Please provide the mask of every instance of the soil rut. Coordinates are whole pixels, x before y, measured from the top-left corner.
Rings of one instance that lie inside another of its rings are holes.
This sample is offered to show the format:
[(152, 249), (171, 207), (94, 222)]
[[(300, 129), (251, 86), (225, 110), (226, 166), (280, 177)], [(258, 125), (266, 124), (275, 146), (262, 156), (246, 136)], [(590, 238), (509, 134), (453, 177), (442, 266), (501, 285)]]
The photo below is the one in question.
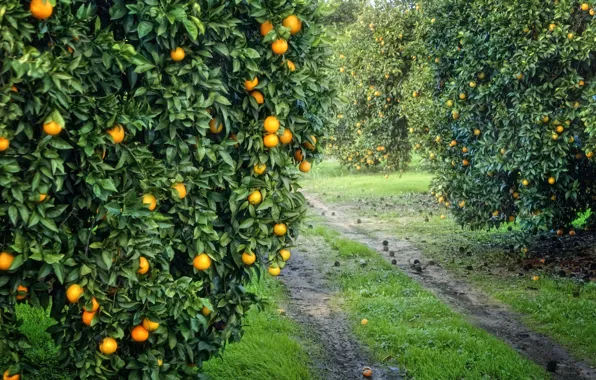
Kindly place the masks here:
[[(354, 222), (354, 210), (347, 206), (335, 206), (331, 209), (313, 195), (304, 193), (305, 196), (315, 210), (324, 215), (324, 220), (329, 227), (341, 233), (345, 238), (362, 243), (375, 250), (389, 261), (396, 260), (396, 265), (409, 276), (420, 283), (439, 297), (447, 304), (468, 318), (470, 322), (504, 341), (519, 352), (545, 368), (549, 362), (557, 362), (557, 370), (552, 374), (554, 379), (596, 379), (596, 370), (584, 362), (576, 360), (562, 347), (546, 336), (531, 330), (522, 322), (519, 314), (512, 312), (509, 308), (476, 289), (469, 284), (454, 277), (438, 265), (431, 265), (418, 249), (408, 242), (397, 239), (382, 230), (380, 225), (372, 220), (360, 217), (361, 223)], [(420, 261), (423, 270), (412, 265), (416, 259)], [(387, 252), (383, 248), (383, 239), (389, 242)]]
[(292, 263), (279, 277), (288, 288), (289, 294), (288, 315), (314, 335), (315, 340), (324, 347), (324, 357), (319, 363), (315, 361), (322, 379), (329, 380), (341, 380), (362, 379), (361, 369), (366, 366), (373, 368), (373, 378), (379, 380), (400, 379), (398, 375), (379, 365), (372, 362), (369, 355), (358, 345), (340, 308), (332, 302), (333, 293), (323, 277), (324, 273), (316, 264), (313, 256), (319, 254), (316, 249), (305, 250), (297, 248), (292, 256)]

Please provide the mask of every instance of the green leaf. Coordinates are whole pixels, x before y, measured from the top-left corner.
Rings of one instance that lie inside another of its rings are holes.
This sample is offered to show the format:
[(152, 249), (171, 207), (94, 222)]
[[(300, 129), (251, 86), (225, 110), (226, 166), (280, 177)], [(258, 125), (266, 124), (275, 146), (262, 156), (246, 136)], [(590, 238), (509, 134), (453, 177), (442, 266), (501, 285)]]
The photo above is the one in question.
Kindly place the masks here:
[(139, 38), (142, 38), (149, 34), (153, 29), (153, 23), (146, 21), (141, 21), (138, 26), (137, 29), (138, 34)]

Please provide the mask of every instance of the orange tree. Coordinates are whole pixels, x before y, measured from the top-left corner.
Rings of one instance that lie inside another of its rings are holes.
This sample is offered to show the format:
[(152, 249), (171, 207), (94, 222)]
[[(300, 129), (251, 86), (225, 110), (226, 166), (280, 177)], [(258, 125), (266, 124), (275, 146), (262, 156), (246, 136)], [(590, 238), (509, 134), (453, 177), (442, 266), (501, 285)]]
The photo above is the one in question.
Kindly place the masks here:
[(4, 0), (0, 6), (0, 221), (0, 351), (10, 356), (11, 366), (1, 370), (5, 378), (35, 371), (35, 363), (26, 362), (27, 339), (19, 333), (14, 305), (24, 301), (35, 307), (50, 307), (57, 324), (49, 330), (61, 350), (60, 359), (76, 368), (81, 378), (196, 378), (202, 362), (219, 353), (225, 343), (242, 337), (242, 316), (258, 299), (243, 286), (265, 268), (274, 276), (283, 268), (305, 210), (305, 200), (298, 190), (299, 171), (307, 172), (319, 149), (316, 140), (326, 129), (325, 111), (332, 107), (333, 93), (323, 72), (329, 51), (320, 19), (323, 7), (315, 1), (291, 3), (284, 0), (222, 3), (190, 0), (87, 1), (83, 0)]
[[(439, 0), (429, 2), (426, 12), (428, 18), (435, 18), (426, 40), (431, 59), (424, 78), (431, 99), (414, 111), (424, 128), (413, 132), (438, 174), (432, 187), (439, 201), (451, 209), (458, 221), (476, 228), (517, 221), (528, 231), (536, 231), (542, 228), (557, 228), (560, 235), (567, 229), (574, 236), (571, 223), (578, 214), (596, 206), (595, 167), (593, 158), (596, 147), (594, 114), (596, 87), (594, 80), (593, 44), (596, 39), (596, 22), (592, 4), (570, 0), (538, 1)], [(594, 225), (593, 217), (588, 223)]]
[(387, 3), (364, 4), (356, 22), (339, 24), (337, 28), (343, 34), (334, 46), (334, 60), (337, 76), (345, 106), (339, 115), (338, 125), (334, 131), (330, 142), (333, 147), (333, 151), (343, 163), (356, 168), (381, 166), (396, 170), (403, 169), (410, 160), (410, 145), (408, 139), (408, 123), (401, 110), (400, 103), (403, 98), (412, 94), (406, 93), (402, 83), (409, 77), (411, 69), (419, 59), (416, 55), (420, 44), (416, 30), (418, 25), (422, 20), (422, 14), (418, 6), (414, 6), (409, 2), (385, 2)]

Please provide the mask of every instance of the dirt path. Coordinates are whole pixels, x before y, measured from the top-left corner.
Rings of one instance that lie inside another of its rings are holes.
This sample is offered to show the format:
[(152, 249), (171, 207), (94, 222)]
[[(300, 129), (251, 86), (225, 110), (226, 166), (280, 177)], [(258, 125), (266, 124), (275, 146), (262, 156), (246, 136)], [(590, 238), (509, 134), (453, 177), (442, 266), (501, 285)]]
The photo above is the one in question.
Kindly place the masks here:
[(324, 349), (324, 357), (319, 363), (315, 362), (319, 369), (321, 379), (330, 380), (341, 380), (362, 379), (361, 369), (366, 366), (373, 368), (373, 379), (379, 380), (400, 379), (398, 373), (389, 370), (371, 361), (369, 355), (358, 345), (340, 308), (332, 302), (333, 293), (324, 278), (325, 274), (317, 264), (316, 256), (322, 251), (315, 249), (295, 249), (292, 256), (292, 263), (279, 277), (289, 290), (289, 304), (287, 310), (288, 316), (303, 326), (313, 335), (313, 339), (322, 345)]
[[(419, 250), (409, 243), (390, 236), (379, 223), (361, 216), (358, 224), (354, 216), (356, 212), (347, 206), (329, 208), (312, 194), (304, 194), (317, 214), (324, 215), (324, 220), (329, 227), (341, 233), (344, 237), (364, 244), (377, 251), (388, 261), (395, 260), (395, 264), (411, 277), (433, 292), (447, 304), (468, 318), (470, 322), (496, 336), (539, 365), (546, 367), (556, 362), (557, 368), (552, 377), (556, 379), (596, 379), (596, 370), (586, 363), (573, 359), (567, 350), (549, 338), (531, 330), (521, 321), (521, 317), (502, 304), (450, 274), (444, 269), (425, 258)], [(383, 240), (388, 241), (388, 247), (384, 249)], [(414, 264), (416, 259), (421, 264)]]

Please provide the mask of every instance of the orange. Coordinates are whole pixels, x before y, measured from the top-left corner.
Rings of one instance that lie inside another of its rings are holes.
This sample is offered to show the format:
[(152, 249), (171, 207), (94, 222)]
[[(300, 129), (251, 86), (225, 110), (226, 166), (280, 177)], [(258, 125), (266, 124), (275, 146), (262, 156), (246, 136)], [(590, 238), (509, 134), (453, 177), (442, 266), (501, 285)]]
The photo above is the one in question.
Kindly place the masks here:
[(299, 170), (304, 173), (308, 173), (311, 169), (311, 164), (307, 161), (305, 160), (301, 162), (299, 166)]
[(283, 20), (282, 25), (285, 27), (290, 29), (290, 33), (293, 35), (297, 34), (301, 30), (302, 26), (302, 22), (300, 20), (296, 15), (290, 15)]
[(361, 321), (361, 325), (365, 325), (364, 326), (368, 324), (368, 320), (366, 319), (362, 319)]
[(280, 122), (276, 116), (269, 116), (265, 119), (264, 124), (264, 128), (266, 132), (272, 134), (277, 132), (280, 126)]
[(362, 375), (365, 377), (371, 377), (372, 375), (372, 369), (369, 367), (364, 367), (362, 370)]
[(0, 270), (5, 271), (9, 269), (12, 264), (14, 257), (12, 254), (5, 252), (1, 252), (0, 255)]
[(294, 157), (299, 162), (304, 160), (304, 156), (301, 149), (297, 149), (295, 152)]
[(223, 124), (221, 123), (220, 122), (218, 126), (217, 124), (217, 120), (215, 118), (210, 120), (209, 125), (211, 133), (215, 134), (220, 133), (223, 129)]
[(66, 292), (66, 296), (69, 302), (73, 304), (78, 302), (81, 296), (83, 295), (84, 291), (82, 287), (77, 284), (73, 284), (68, 287), (68, 288)]
[(163, 360), (162, 359), (158, 359), (157, 362), (158, 366), (162, 366), (163, 364)]
[(296, 69), (296, 67), (294, 63), (290, 60), (287, 60), (285, 61), (288, 68), (291, 72), (294, 72)]
[(453, 111), (452, 114), (452, 118), (455, 120), (459, 119), (460, 115), (458, 111)]
[(464, 159), (462, 163), (463, 166), (468, 166), (470, 164), (469, 160), (465, 159)]
[(99, 349), (102, 353), (106, 355), (110, 355), (114, 353), (117, 350), (118, 346), (116, 340), (110, 337), (107, 337), (103, 339), (101, 344), (99, 345)]
[(548, 182), (550, 185), (554, 185), (556, 183), (556, 179), (554, 177), (550, 177), (549, 179), (548, 177)]
[(291, 252), (290, 251), (286, 249), (283, 249), (279, 251), (280, 256), (282, 257), (283, 261), (287, 261), (289, 260), (291, 256)]
[(244, 264), (249, 266), (253, 264), (256, 260), (256, 256), (254, 253), (250, 252), (244, 252), (241, 257), (242, 261)]
[(157, 201), (155, 196), (151, 194), (144, 194), (142, 200), (143, 204), (147, 205), (147, 206), (151, 212), (152, 211), (156, 208), (157, 204)]
[(180, 198), (180, 199), (184, 199), (186, 197), (187, 193), (187, 191), (185, 185), (182, 183), (177, 183), (173, 185), (171, 187), (177, 191)]
[(583, 80), (580, 80), (578, 83), (579, 86), (582, 87), (586, 84), (585, 83)]
[(6, 151), (9, 147), (10, 146), (10, 142), (7, 138), (3, 137), (0, 137), (0, 152)]
[(261, 203), (262, 201), (262, 195), (260, 191), (258, 190), (254, 190), (248, 197), (248, 202), (253, 205), (257, 205)]
[(590, 7), (588, 3), (582, 3), (581, 6), (581, 10), (583, 11), (587, 11), (591, 8)]
[(459, 96), (459, 97), (461, 100), (465, 100), (467, 97), (468, 96), (464, 93), (460, 93)]
[(279, 267), (269, 267), (268, 269), (268, 273), (273, 276), (278, 276), (280, 274), (281, 270)]
[(255, 174), (260, 175), (262, 175), (265, 171), (267, 167), (265, 164), (256, 164), (253, 169)]
[(82, 315), (82, 321), (85, 325), (90, 326), (96, 314), (95, 312), (84, 311)]
[(150, 267), (149, 261), (144, 257), (142, 255), (139, 259), (139, 268), (137, 271), (137, 273), (143, 275), (147, 273), (149, 271)]
[(563, 236), (564, 232), (564, 231), (560, 229), (558, 230), (557, 230), (556, 234), (559, 236)]
[(522, 179), (522, 184), (525, 186), (529, 186), (530, 182), (526, 179), (524, 179), (523, 181)]
[(312, 143), (309, 141), (308, 140), (304, 142), (303, 143), (302, 145), (306, 148), (312, 151), (313, 150), (315, 149), (315, 145), (313, 145), (317, 143), (317, 141), (316, 137), (311, 135), (310, 138), (311, 139), (313, 143)]
[(43, 131), (47, 134), (53, 136), (57, 135), (61, 132), (62, 128), (59, 124), (54, 121), (50, 121), (49, 123), (45, 123), (43, 126)]
[(479, 136), (481, 133), (480, 129), (475, 129), (474, 131), (474, 135), (477, 136)]
[(18, 300), (22, 300), (26, 298), (28, 293), (28, 289), (26, 286), (20, 285), (17, 288), (17, 293), (19, 292), (26, 293), (24, 294), (17, 294), (16, 299)]
[(279, 138), (274, 134), (268, 134), (263, 137), (264, 146), (268, 148), (272, 148), (276, 147), (279, 143)]
[(207, 269), (211, 266), (211, 258), (207, 255), (208, 254), (202, 253), (198, 255), (193, 259), (193, 264), (194, 268), (200, 271), (203, 271)]
[(210, 315), (211, 314), (211, 310), (206, 306), (203, 306), (202, 310), (201, 308), (201, 314), (206, 317)]
[(6, 370), (3, 375), (3, 380), (19, 380), (21, 379), (20, 374), (15, 374), (11, 376), (9, 370)]
[(264, 103), (264, 98), (263, 94), (259, 91), (256, 90), (250, 93), (250, 95), (254, 98), (259, 105)]
[(252, 80), (245, 80), (244, 84), (247, 91), (251, 91), (258, 85), (259, 81), (257, 77), (256, 77)]
[(32, 0), (30, 4), (30, 11), (33, 18), (40, 20), (44, 20), (48, 18), (52, 15), (53, 11), (53, 7), (48, 0)]
[(147, 340), (149, 336), (149, 332), (142, 326), (140, 325), (135, 327), (134, 327), (131, 332), (131, 337), (133, 341), (138, 342), (143, 342)]
[(147, 331), (152, 332), (158, 329), (159, 325), (159, 323), (158, 322), (154, 322), (147, 318), (144, 318), (142, 322), (142, 325)]
[(280, 55), (282, 55), (286, 53), (288, 49), (288, 42), (282, 39), (278, 39), (272, 43), (272, 50), (275, 54)]
[(275, 224), (273, 230), (274, 234), (278, 236), (282, 236), (286, 234), (287, 232), (287, 228), (286, 224), (282, 223), (277, 223), (279, 224)]
[(281, 136), (279, 138), (280, 142), (285, 145), (285, 144), (289, 144), (292, 140), (293, 139), (293, 135), (291, 131), (290, 130), (286, 128), (283, 132)]
[(556, 132), (558, 133), (562, 133), (564, 132), (564, 128), (563, 126), (559, 126), (556, 128)]
[(570, 236), (575, 236), (576, 234), (577, 233), (573, 230), (572, 229), (569, 233)]
[(41, 193), (39, 196), (39, 201), (40, 203), (44, 201), (47, 197), (47, 194)]
[(112, 138), (114, 143), (116, 144), (120, 144), (124, 139), (125, 135), (125, 131), (122, 125), (118, 124), (117, 124), (112, 128), (107, 131), (107, 132)]
[(12, 87), (11, 85), (11, 91), (14, 92), (18, 92), (18, 88), (17, 87), (13, 85)]
[(176, 47), (175, 49), (171, 50), (171, 51), (170, 55), (172, 60), (176, 62), (182, 61), (185, 57), (185, 51), (180, 47)]
[(446, 104), (448, 107), (452, 107), (454, 104), (452, 100), (447, 100)]
[(99, 304), (95, 297), (92, 297), (92, 308), (90, 310), (86, 310), (86, 308), (84, 307), (82, 308), (86, 311), (95, 312), (99, 309)]
[(260, 32), (262, 36), (266, 36), (273, 28), (273, 27), (272, 23), (268, 20), (261, 24), (260, 28)]

